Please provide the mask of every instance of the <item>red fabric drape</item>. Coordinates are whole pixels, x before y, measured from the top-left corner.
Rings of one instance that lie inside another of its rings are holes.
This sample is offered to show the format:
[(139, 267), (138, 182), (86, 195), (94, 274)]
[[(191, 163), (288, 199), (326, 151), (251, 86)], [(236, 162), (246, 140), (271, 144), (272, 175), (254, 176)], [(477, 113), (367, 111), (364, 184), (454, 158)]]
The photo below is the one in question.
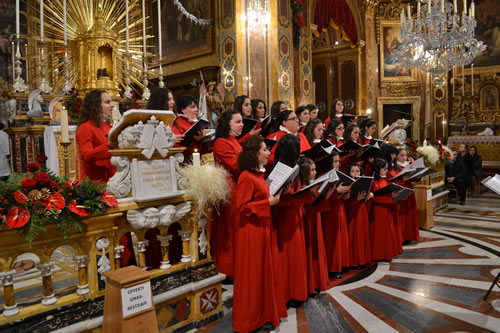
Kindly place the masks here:
[(318, 0), (316, 5), (314, 22), (318, 27), (318, 32), (325, 31), (330, 23), (335, 28), (340, 28), (342, 31), (344, 39), (347, 39), (354, 48), (358, 41), (358, 35), (354, 18), (349, 6), (345, 0)]

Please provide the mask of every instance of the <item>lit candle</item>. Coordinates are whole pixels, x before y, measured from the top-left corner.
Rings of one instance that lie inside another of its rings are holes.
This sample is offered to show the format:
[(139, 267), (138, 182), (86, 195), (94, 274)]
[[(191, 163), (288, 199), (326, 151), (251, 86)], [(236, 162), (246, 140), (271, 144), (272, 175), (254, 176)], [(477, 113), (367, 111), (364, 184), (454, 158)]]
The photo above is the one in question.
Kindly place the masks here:
[(401, 24), (402, 26), (405, 22), (405, 17), (404, 10), (401, 10), (400, 21), (401, 19)]
[(60, 118), (61, 122), (61, 142), (65, 143), (70, 142), (69, 139), (69, 133), (68, 118), (68, 114), (66, 109), (63, 105), (61, 112)]
[(444, 0), (441, 0), (441, 13), (444, 13)]
[(428, 0), (427, 3), (428, 14), (431, 14), (431, 0)]
[(43, 0), (40, 0), (40, 36), (41, 42), (43, 42), (44, 36), (44, 28), (43, 11), (43, 7), (44, 3)]
[(160, 70), (161, 72), (161, 67), (162, 49), (162, 39), (161, 20), (161, 0), (159, 0), (157, 1), (158, 17), (158, 31), (159, 49), (159, 54), (160, 66)]
[(471, 84), (472, 96), (474, 96), (474, 64), (471, 64)]
[(473, 1), (471, 5), (472, 18), (476, 17), (475, 16), (475, 5)]
[(464, 70), (464, 65), (462, 65), (462, 96), (466, 95), (465, 94), (465, 85)]
[(16, 77), (15, 72), (15, 44), (12, 40), (11, 44), (12, 46), (12, 73), (13, 83), (15, 78)]
[(129, 16), (128, 1), (130, 0), (126, 0), (126, 54), (128, 57), (129, 49)]
[(200, 152), (199, 154), (195, 148), (194, 154), (193, 152), (192, 156), (193, 166), (199, 166), (197, 167), (201, 166), (200, 157)]
[(67, 60), (68, 55), (67, 54), (67, 15), (66, 4), (66, 0), (63, 0), (63, 21), (64, 39), (64, 46), (65, 48), (64, 55)]
[(466, 15), (467, 13), (467, 8), (466, 4), (467, 0), (463, 0), (463, 14)]
[(457, 0), (453, 0), (454, 14), (457, 14)]
[(146, 22), (146, 15), (145, 0), (142, 0), (142, 5), (143, 29), (143, 52), (144, 62), (146, 62)]
[(420, 18), (420, 12), (421, 6), (420, 1), (417, 1), (417, 19)]
[(409, 2), (407, 5), (408, 17), (408, 19), (411, 23), (411, 8)]
[(19, 0), (16, 0), (16, 31), (17, 39), (19, 39), (20, 33), (20, 7)]

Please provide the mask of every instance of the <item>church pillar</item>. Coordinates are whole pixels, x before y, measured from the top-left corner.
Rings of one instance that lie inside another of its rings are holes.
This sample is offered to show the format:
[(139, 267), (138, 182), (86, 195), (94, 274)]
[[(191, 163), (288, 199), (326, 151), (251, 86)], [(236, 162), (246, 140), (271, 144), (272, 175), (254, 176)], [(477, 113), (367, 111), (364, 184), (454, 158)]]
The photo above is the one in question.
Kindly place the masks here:
[(301, 14), (304, 20), (304, 25), (301, 29), (298, 45), (294, 45), (294, 73), (296, 73), (294, 82), (295, 84), (294, 90), (295, 96), (296, 106), (309, 104), (313, 102), (312, 73), (312, 35), (310, 23), (311, 19), (310, 11), (306, 10), (310, 7), (305, 3)]
[(364, 66), (365, 73), (361, 76), (367, 79), (363, 81), (366, 89), (362, 103), (367, 109), (371, 109), (373, 113), (376, 109), (377, 101), (376, 99), (379, 93), (378, 88), (378, 58), (377, 54), (378, 50), (378, 46), (376, 40), (376, 28), (374, 11), (374, 7), (378, 4), (377, 0), (365, 1), (365, 14), (364, 21), (366, 41), (366, 45), (364, 49), (366, 54), (366, 66)]

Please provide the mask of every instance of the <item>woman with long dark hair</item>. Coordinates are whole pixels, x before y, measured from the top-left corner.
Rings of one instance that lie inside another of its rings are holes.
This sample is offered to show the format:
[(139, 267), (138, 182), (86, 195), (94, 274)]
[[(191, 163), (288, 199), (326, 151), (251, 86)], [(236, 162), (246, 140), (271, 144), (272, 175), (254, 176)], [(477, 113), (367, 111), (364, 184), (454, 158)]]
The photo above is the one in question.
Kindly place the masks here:
[(76, 135), (76, 140), (78, 145), (79, 151), (81, 170), (81, 178), (87, 177), (91, 180), (105, 182), (113, 175), (116, 169), (110, 162), (111, 156), (108, 145), (109, 141), (107, 135), (111, 128), (108, 122), (112, 119), (113, 106), (111, 98), (107, 92), (103, 90), (91, 90), (84, 99), (82, 110), (80, 114), (79, 125)]
[(341, 120), (334, 119), (330, 121), (324, 134), (325, 139), (329, 140), (332, 144), (334, 144), (338, 147), (340, 147), (344, 142), (344, 130), (345, 132), (344, 124)]
[(171, 90), (167, 88), (157, 88), (151, 95), (149, 99), (147, 104), (146, 109), (151, 110), (165, 110), (174, 111), (175, 105), (175, 100), (173, 94)]
[(373, 138), (374, 133), (375, 135), (376, 129), (376, 122), (372, 119), (369, 118), (362, 121), (360, 127), (360, 142), (362, 145), (369, 144)]
[(249, 97), (245, 95), (240, 95), (235, 98), (234, 105), (234, 110), (235, 110), (241, 113), (242, 117), (247, 118), (251, 118), (252, 114), (252, 110), (251, 101)]
[(252, 99), (251, 102), (252, 111), (251, 114), (251, 118), (254, 119), (260, 120), (264, 119), (267, 115), (267, 107), (264, 101), (260, 99)]
[(333, 119), (342, 120), (342, 118), (344, 111), (344, 103), (343, 99), (339, 98), (335, 98), (331, 106), (331, 110), (329, 116), (325, 121), (325, 127), (328, 128), (329, 124)]
[(243, 124), (241, 114), (234, 110), (230, 110), (223, 113), (218, 120), (216, 132), (216, 139), (213, 148), (214, 159), (217, 165), (228, 171), (228, 180), (231, 189), (230, 200), (228, 204), (216, 210), (212, 210), (210, 227), (211, 233), (210, 246), (211, 254), (219, 271), (229, 277), (234, 276), (234, 247), (236, 227), (234, 223), (234, 217), (236, 213), (236, 203), (235, 201), (236, 189), (235, 185), (238, 178), (238, 156), (241, 152), (242, 148), (236, 137), (240, 135), (243, 128)]
[(263, 171), (270, 155), (262, 137), (253, 137), (243, 143), (242, 150), (238, 158), (238, 165), (240, 172), (236, 189), (237, 226), (236, 233), (235, 254), (234, 289), (232, 318), (233, 330), (239, 332), (251, 332), (259, 328), (270, 330), (279, 325), (279, 318), (288, 316), (280, 286), (282, 279), (280, 268), (278, 248), (273, 230), (273, 222), (271, 218), (271, 207), (277, 204), (280, 200), (280, 195), (270, 195)]
[(299, 126), (303, 132), (303, 129), (307, 124), (310, 119), (309, 110), (305, 107), (307, 106), (300, 106), (295, 110), (295, 114), (296, 114), (299, 121)]
[(307, 124), (304, 129), (304, 134), (306, 137), (311, 147), (312, 147), (320, 142), (323, 138), (324, 128), (323, 124), (320, 119), (316, 118), (315, 119), (311, 119)]

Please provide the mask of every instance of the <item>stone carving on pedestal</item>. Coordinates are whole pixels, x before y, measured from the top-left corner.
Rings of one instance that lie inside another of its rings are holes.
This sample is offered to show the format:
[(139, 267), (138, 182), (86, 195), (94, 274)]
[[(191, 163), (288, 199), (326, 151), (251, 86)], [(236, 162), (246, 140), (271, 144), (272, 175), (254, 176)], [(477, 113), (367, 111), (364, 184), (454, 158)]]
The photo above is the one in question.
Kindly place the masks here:
[(136, 229), (149, 228), (154, 228), (158, 226), (167, 226), (182, 219), (191, 209), (191, 201), (187, 201), (177, 205), (167, 205), (156, 207), (151, 207), (141, 210), (131, 210), (127, 211), (127, 219), (131, 226)]
[(201, 228), (202, 228), (202, 232), (200, 234), (198, 238), (198, 245), (200, 253), (205, 254), (206, 254), (208, 243), (205, 230), (205, 227), (207, 223), (207, 220), (204, 218), (200, 218), (198, 221), (198, 227)]
[(132, 184), (130, 172), (130, 162), (128, 157), (122, 156), (112, 156), (110, 163), (116, 167), (116, 171), (114, 175), (110, 178), (107, 184), (107, 191), (112, 194), (120, 198), (126, 197), (130, 192)]
[(102, 251), (102, 255), (98, 261), (98, 270), (97, 270), (100, 275), (101, 280), (106, 281), (106, 278), (103, 273), (110, 271), (111, 269), (110, 261), (106, 255), (106, 249), (109, 247), (110, 243), (109, 239), (102, 237), (96, 241), (96, 247), (98, 251)]

